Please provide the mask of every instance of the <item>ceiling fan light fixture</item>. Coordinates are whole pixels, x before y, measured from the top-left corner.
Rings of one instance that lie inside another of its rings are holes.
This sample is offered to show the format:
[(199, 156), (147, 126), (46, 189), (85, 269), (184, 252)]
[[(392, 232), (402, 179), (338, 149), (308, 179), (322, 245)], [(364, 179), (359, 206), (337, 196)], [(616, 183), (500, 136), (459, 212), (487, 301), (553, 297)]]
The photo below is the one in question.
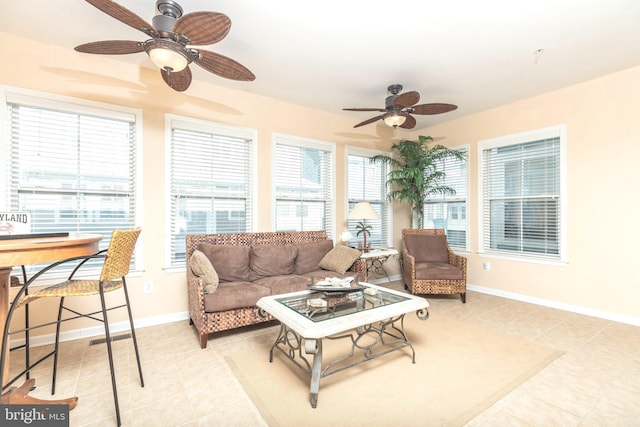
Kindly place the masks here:
[(396, 112), (390, 114), (385, 117), (384, 118), (384, 123), (389, 126), (394, 128), (398, 126), (401, 126), (406, 121), (406, 117), (403, 115), (401, 115)]
[(189, 63), (188, 59), (181, 50), (176, 50), (167, 45), (161, 45), (150, 48), (147, 52), (152, 62), (161, 69), (173, 72), (179, 72), (185, 69)]

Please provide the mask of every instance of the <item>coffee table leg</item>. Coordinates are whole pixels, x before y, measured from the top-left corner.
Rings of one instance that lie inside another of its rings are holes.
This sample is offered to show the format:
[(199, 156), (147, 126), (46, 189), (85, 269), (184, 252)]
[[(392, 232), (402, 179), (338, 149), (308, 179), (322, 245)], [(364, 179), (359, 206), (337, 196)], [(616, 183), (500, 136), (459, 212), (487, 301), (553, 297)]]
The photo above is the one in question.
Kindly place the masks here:
[(318, 399), (320, 378), (321, 378), (322, 356), (322, 340), (307, 339), (309, 340), (305, 340), (305, 352), (308, 354), (313, 354), (313, 361), (311, 374), (310, 391), (311, 408), (316, 408)]

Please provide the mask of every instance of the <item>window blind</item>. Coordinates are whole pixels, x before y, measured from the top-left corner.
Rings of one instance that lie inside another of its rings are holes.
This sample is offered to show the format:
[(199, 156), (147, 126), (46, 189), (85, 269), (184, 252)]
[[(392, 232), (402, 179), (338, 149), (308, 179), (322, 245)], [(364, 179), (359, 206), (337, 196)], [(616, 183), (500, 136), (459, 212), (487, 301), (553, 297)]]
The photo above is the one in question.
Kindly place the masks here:
[(285, 143), (281, 137), (275, 145), (274, 164), (275, 199), (276, 197), (275, 223), (276, 231), (299, 231), (326, 230), (330, 238), (332, 234), (332, 196), (333, 162), (332, 152), (319, 147), (314, 147), (304, 143), (298, 143), (293, 139), (287, 138)]
[(80, 105), (46, 101), (29, 103), (26, 99), (22, 102), (12, 101), (7, 102), (9, 142), (7, 204), (8, 210), (31, 212), (32, 232), (37, 233), (51, 232), (77, 232), (102, 234), (104, 238), (99, 245), (103, 248), (107, 248), (112, 230), (134, 228), (136, 221), (136, 116), (88, 106), (85, 113)]
[(484, 251), (538, 259), (559, 260), (561, 256), (561, 195), (560, 176), (561, 172), (560, 151), (560, 136), (514, 144), (496, 146), (482, 150), (483, 162), (482, 214), (483, 238), (482, 244)]
[[(369, 202), (372, 207), (380, 216), (380, 220), (367, 220), (367, 225), (371, 225), (371, 235), (367, 237), (367, 241), (371, 243), (373, 247), (389, 247), (388, 239), (390, 222), (386, 190), (387, 164), (372, 162), (368, 155), (348, 154), (347, 182), (348, 206), (350, 212), (358, 202)], [(356, 225), (360, 220), (347, 220), (348, 228), (356, 242), (361, 240), (363, 236), (356, 236)]]
[[(443, 228), (446, 233), (448, 242), (451, 247), (465, 250), (467, 246), (467, 175), (467, 161), (465, 156), (465, 160), (460, 160), (456, 158), (446, 158), (437, 162), (436, 170), (446, 173), (440, 184), (455, 189), (455, 194), (451, 195), (439, 194), (429, 195), (425, 201), (424, 210), (424, 228)], [(457, 150), (464, 153), (468, 151), (465, 147)]]
[(170, 266), (185, 266), (185, 234), (234, 233), (251, 231), (253, 220), (252, 216), (253, 182), (252, 149), (253, 139), (248, 136), (251, 132), (237, 132), (230, 128), (224, 133), (225, 129), (212, 124), (210, 130), (205, 126), (191, 126), (185, 122), (173, 121), (171, 128), (170, 157), (170, 226), (171, 230), (170, 245)]

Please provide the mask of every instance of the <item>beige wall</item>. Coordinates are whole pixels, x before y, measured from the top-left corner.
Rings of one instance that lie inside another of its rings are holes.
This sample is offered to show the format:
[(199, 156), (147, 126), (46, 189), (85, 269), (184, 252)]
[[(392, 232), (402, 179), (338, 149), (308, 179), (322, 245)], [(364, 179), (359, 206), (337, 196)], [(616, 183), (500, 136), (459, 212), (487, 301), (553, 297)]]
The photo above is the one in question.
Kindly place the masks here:
[[(640, 66), (600, 78), (429, 128), (420, 132), (440, 139), (447, 145), (470, 144), (470, 222), (471, 252), (469, 256), (469, 283), (499, 291), (514, 293), (617, 315), (623, 320), (640, 324), (640, 270), (636, 267), (640, 234), (640, 192), (637, 187), (640, 182), (640, 75)], [(568, 264), (559, 266), (517, 262), (478, 256), (478, 190), (477, 186), (478, 158), (477, 141), (562, 124), (567, 128)], [(486, 261), (491, 263), (491, 271), (484, 271), (481, 264)]]
[[(410, 134), (400, 133), (409, 138), (421, 134), (430, 135), (447, 145), (470, 144), (470, 226), (472, 251), (469, 255), (469, 284), (476, 285), (640, 319), (639, 272), (630, 267), (640, 227), (634, 220), (640, 206), (632, 185), (618, 185), (624, 181), (635, 184), (640, 178), (635, 158), (639, 152), (640, 67)], [(184, 272), (164, 272), (164, 114), (169, 113), (257, 129), (259, 158), (259, 230), (271, 230), (271, 137), (275, 132), (336, 143), (336, 196), (337, 232), (343, 228), (345, 221), (345, 145), (388, 151), (393, 136), (389, 128), (376, 126), (353, 129), (353, 119), (195, 81), (186, 93), (176, 93), (165, 85), (158, 72), (114, 61), (108, 57), (79, 54), (72, 50), (40, 44), (0, 32), (0, 52), (3, 58), (11, 58), (6, 67), (0, 67), (0, 84), (137, 108), (143, 110), (143, 165), (144, 201), (143, 234), (138, 247), (144, 254), (144, 271), (129, 280), (134, 316), (139, 319), (163, 318), (188, 310)], [(483, 259), (477, 255), (477, 234), (476, 143), (480, 140), (564, 123), (568, 126), (569, 264), (564, 266), (548, 266), (490, 259), (493, 268), (488, 272), (481, 270)], [(398, 248), (400, 229), (408, 225), (406, 206), (394, 206), (394, 240)], [(145, 280), (153, 280), (155, 291), (144, 295), (142, 288)], [(251, 91), (251, 82), (238, 86)]]

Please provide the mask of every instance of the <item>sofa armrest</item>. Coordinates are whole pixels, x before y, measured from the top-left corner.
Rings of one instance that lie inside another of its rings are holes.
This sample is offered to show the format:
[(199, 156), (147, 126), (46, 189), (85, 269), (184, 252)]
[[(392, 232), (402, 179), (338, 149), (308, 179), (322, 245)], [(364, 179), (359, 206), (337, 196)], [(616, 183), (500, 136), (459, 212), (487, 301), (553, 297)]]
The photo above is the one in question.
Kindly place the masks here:
[(191, 321), (198, 324), (202, 321), (202, 317), (204, 314), (205, 309), (204, 296), (204, 284), (201, 278), (193, 274), (189, 265), (189, 261), (187, 261), (187, 269), (186, 267), (187, 281), (188, 295), (189, 313)]

